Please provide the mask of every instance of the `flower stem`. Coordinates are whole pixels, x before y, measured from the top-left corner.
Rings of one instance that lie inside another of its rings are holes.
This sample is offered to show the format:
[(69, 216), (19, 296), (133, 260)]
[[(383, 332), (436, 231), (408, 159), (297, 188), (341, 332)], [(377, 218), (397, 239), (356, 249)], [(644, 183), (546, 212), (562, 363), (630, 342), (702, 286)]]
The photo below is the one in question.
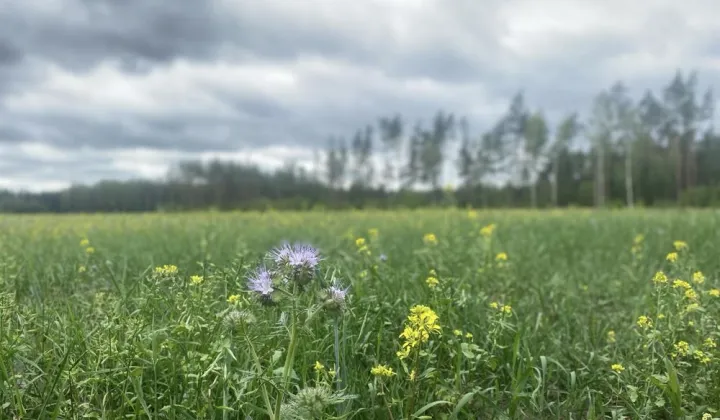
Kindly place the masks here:
[[(280, 408), (286, 392), (288, 391), (290, 375), (294, 361), (295, 349), (297, 345), (297, 319), (296, 302), (293, 298), (292, 309), (290, 319), (291, 324), (290, 339), (283, 369), (282, 383), (279, 394), (276, 400), (274, 419), (279, 420), (280, 418)], [(293, 295), (295, 295), (296, 287), (294, 283), (293, 288)]]

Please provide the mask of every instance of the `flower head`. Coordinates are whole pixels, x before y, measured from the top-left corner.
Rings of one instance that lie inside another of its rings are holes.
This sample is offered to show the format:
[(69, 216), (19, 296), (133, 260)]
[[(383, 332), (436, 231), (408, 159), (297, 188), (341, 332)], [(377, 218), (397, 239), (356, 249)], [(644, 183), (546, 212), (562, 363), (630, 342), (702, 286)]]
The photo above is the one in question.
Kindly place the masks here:
[(637, 322), (636, 322), (639, 327), (643, 328), (647, 328), (652, 327), (652, 323), (651, 319), (644, 315), (640, 315), (642, 316), (639, 316)]
[(272, 280), (270, 273), (265, 267), (259, 267), (247, 277), (248, 283), (248, 289), (259, 294), (262, 298), (269, 298), (274, 291)]
[(657, 271), (659, 272), (656, 272), (653, 278), (653, 282), (657, 284), (663, 284), (668, 282), (668, 278), (666, 274), (662, 271)]
[(507, 253), (503, 252), (501, 252), (496, 255), (495, 260), (498, 262), (503, 262), (508, 260), (508, 256)]
[(625, 369), (622, 364), (616, 363), (611, 366), (611, 368), (614, 372), (619, 373), (623, 372)]
[(196, 285), (202, 284), (204, 280), (203, 276), (195, 275), (194, 275), (190, 277), (191, 284)]
[(373, 376), (386, 377), (391, 377), (391, 376), (395, 375), (395, 373), (392, 368), (386, 365), (382, 365), (378, 364), (380, 365), (376, 365), (371, 369), (371, 373)]
[(712, 289), (707, 293), (711, 296), (716, 297), (720, 297), (720, 289)]
[(610, 343), (615, 343), (616, 341), (616, 336), (615, 331), (611, 330), (610, 329), (607, 333), (607, 342)]
[(291, 266), (295, 268), (304, 268), (311, 269), (316, 267), (319, 261), (319, 254), (318, 250), (311, 246), (306, 244), (299, 245), (295, 245), (292, 249), (292, 251), (289, 255), (288, 261)]
[(689, 246), (688, 245), (685, 241), (677, 240), (673, 242), (673, 246), (677, 252), (685, 249)]
[(426, 280), (426, 284), (432, 289), (434, 289), (439, 284), (439, 280), (435, 277), (433, 276), (429, 276)]
[(487, 238), (491, 237), (496, 227), (496, 225), (494, 224), (490, 224), (485, 226), (480, 230), (481, 237), (482, 236), (486, 238)]
[(704, 274), (700, 271), (697, 271), (693, 273), (692, 277), (692, 281), (697, 284), (702, 284), (703, 282), (704, 284), (705, 278)]
[(437, 237), (432, 233), (427, 233), (429, 234), (425, 234), (423, 238), (423, 242), (428, 245), (433, 245), (437, 244)]
[(326, 368), (325, 367), (323, 364), (318, 361), (316, 361), (313, 367), (314, 371), (319, 373), (324, 372)]
[(670, 262), (676, 262), (678, 257), (678, 253), (676, 252), (671, 252), (666, 255), (666, 260)]

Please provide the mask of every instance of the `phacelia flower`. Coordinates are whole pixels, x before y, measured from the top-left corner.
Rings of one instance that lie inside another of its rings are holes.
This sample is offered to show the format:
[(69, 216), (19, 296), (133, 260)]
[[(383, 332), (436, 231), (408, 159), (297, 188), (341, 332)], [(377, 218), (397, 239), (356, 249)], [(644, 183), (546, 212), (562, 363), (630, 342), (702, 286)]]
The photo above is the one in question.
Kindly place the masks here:
[(316, 267), (319, 261), (319, 254), (317, 249), (309, 245), (301, 244), (293, 247), (288, 259), (289, 264), (295, 268), (301, 268), (312, 269)]
[(332, 284), (325, 292), (324, 307), (330, 311), (339, 312), (343, 310), (345, 306), (347, 294), (349, 287), (343, 288), (335, 279)]
[(265, 267), (261, 267), (257, 269), (247, 277), (248, 283), (248, 289), (259, 294), (263, 298), (269, 298), (274, 291), (272, 280), (270, 273)]

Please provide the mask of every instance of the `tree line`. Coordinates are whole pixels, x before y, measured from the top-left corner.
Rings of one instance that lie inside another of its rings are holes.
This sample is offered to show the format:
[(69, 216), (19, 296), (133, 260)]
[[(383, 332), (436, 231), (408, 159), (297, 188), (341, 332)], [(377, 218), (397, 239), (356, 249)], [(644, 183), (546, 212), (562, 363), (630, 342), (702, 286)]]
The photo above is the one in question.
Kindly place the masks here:
[[(92, 186), (73, 186), (64, 191), (48, 193), (24, 193), (0, 192), (0, 212), (67, 212), (189, 210), (200, 209), (257, 209), (378, 208), (435, 206), (510, 207), (605, 206), (713, 206), (720, 203), (720, 135), (713, 130), (713, 91), (699, 89), (697, 73), (678, 71), (660, 92), (647, 91), (636, 101), (621, 80), (597, 94), (585, 119), (577, 112), (568, 113), (553, 128), (541, 109), (530, 109), (522, 92), (515, 94), (502, 116), (483, 132), (473, 134), (467, 118), (440, 110), (427, 122), (408, 122), (399, 114), (384, 117), (357, 130), (350, 138), (332, 136), (309, 168), (290, 161), (277, 171), (264, 171), (252, 165), (226, 161), (185, 161), (174, 165), (163, 180), (104, 181)], [(453, 187), (443, 187), (447, 168), (454, 168), (459, 182)]]

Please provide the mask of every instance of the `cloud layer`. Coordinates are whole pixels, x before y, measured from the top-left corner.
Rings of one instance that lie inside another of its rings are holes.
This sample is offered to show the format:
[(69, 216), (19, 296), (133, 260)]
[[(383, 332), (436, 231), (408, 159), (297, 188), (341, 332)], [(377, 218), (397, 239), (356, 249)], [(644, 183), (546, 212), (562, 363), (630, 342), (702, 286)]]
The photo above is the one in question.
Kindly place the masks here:
[(523, 88), (530, 106), (543, 108), (551, 120), (575, 110), (585, 114), (595, 93), (622, 78), (637, 96), (647, 88), (660, 89), (678, 68), (698, 70), (702, 86), (720, 84), (720, 3), (713, 0), (639, 0), (631, 3), (617, 0), (546, 0), (542, 2), (526, 0), (314, 0), (291, 2), (283, 0), (175, 0), (171, 3), (152, 0), (25, 0), (0, 7), (0, 188), (43, 190), (111, 178), (160, 177), (174, 161), (192, 157), (220, 157), (249, 161), (271, 168), (290, 158), (309, 166), (314, 150), (325, 148), (329, 135), (351, 136), (356, 129), (400, 111), (409, 125), (420, 119), (429, 119), (438, 108), (469, 117), (473, 133), (479, 133), (504, 111), (512, 94)]

